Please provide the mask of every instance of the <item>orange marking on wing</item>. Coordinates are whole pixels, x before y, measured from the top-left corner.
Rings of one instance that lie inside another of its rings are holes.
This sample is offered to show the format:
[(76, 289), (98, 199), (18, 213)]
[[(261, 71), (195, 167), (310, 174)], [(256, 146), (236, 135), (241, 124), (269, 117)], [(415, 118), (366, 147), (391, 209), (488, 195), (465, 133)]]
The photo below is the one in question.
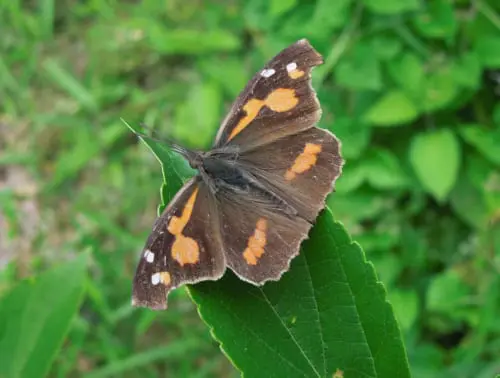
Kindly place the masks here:
[(255, 119), (258, 114), (260, 110), (264, 105), (264, 101), (253, 98), (248, 101), (243, 107), (243, 109), (246, 113), (245, 117), (243, 117), (232, 131), (228, 139), (231, 140), (235, 136), (240, 133), (243, 129), (247, 127), (249, 123)]
[(305, 72), (301, 70), (296, 69), (288, 73), (289, 77), (293, 79), (297, 79), (303, 76), (304, 76)]
[(199, 247), (197, 242), (193, 238), (185, 236), (182, 233), (190, 218), (193, 210), (195, 201), (198, 193), (198, 188), (196, 188), (191, 195), (185, 205), (180, 217), (173, 216), (170, 220), (167, 228), (170, 233), (175, 236), (175, 239), (171, 249), (172, 257), (182, 266), (185, 264), (193, 264), (199, 262)]
[(266, 106), (276, 112), (284, 112), (293, 109), (298, 104), (299, 100), (295, 95), (295, 90), (288, 88), (278, 88), (270, 93), (264, 100), (254, 99), (256, 98), (251, 99), (242, 107), (246, 114), (238, 123), (229, 135), (228, 140), (232, 139), (243, 130), (256, 118), (262, 107)]
[(289, 181), (293, 180), (297, 175), (302, 173), (308, 170), (316, 164), (317, 160), (317, 155), (320, 153), (322, 149), (321, 145), (310, 143), (306, 143), (303, 151), (295, 160), (291, 168), (286, 171), (285, 176), (285, 180)]
[(166, 286), (170, 285), (171, 281), (171, 277), (170, 273), (165, 271), (166, 272), (160, 272), (160, 282)]
[(265, 218), (261, 218), (257, 221), (255, 230), (253, 235), (249, 237), (246, 250), (244, 250), (243, 255), (244, 258), (249, 265), (256, 265), (258, 258), (260, 258), (264, 252), (264, 248), (267, 242), (267, 238), (266, 234), (267, 230), (267, 222)]
[(299, 100), (295, 95), (295, 90), (288, 88), (278, 88), (269, 94), (265, 101), (265, 105), (274, 111), (279, 112), (284, 112), (293, 109), (297, 105)]

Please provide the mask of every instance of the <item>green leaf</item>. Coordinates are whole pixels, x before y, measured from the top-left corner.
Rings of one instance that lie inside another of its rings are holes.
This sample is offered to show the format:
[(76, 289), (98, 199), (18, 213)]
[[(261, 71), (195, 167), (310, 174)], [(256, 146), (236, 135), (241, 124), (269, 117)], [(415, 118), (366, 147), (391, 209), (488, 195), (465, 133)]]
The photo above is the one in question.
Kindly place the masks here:
[(484, 192), (479, 189), (464, 175), (458, 178), (457, 184), (450, 195), (450, 202), (454, 210), (460, 218), (471, 226), (480, 229), (484, 228), (488, 220), (488, 207), (485, 200)]
[(379, 90), (382, 86), (382, 76), (380, 62), (375, 58), (371, 52), (371, 48), (369, 45), (359, 43), (350, 54), (345, 57), (340, 61), (336, 70), (335, 71), (335, 77), (338, 84), (350, 89), (365, 90)]
[[(314, 12), (313, 16), (305, 27), (303, 32), (307, 31), (311, 33), (317, 32), (316, 33), (324, 35), (330, 35), (330, 31), (337, 29), (345, 25), (350, 19), (350, 12), (352, 0), (339, 0), (335, 1), (327, 0), (317, 0), (315, 4)], [(317, 25), (321, 25), (321, 28), (318, 28)]]
[(460, 145), (454, 133), (451, 130), (445, 129), (418, 134), (413, 138), (410, 149), (410, 161), (418, 178), (426, 190), (441, 202), (445, 200), (452, 189), (456, 181), (460, 164), (461, 152)]
[(492, 36), (484, 36), (476, 40), (475, 45), (475, 51), (479, 59), (484, 66), (488, 68), (500, 68), (500, 37), (496, 35)]
[(383, 189), (388, 189), (401, 188), (407, 186), (409, 182), (409, 180), (406, 174), (403, 170), (398, 159), (390, 151), (379, 149), (372, 149), (363, 163), (366, 179), (374, 188)]
[(452, 3), (446, 0), (434, 0), (431, 2), (427, 3), (427, 8), (425, 12), (419, 14), (414, 21), (414, 25), (421, 35), (425, 37), (446, 39), (451, 40), (454, 36), (457, 30), (458, 25), (457, 22), (457, 18)]
[(402, 89), (409, 95), (417, 99), (423, 89), (423, 83), (425, 76), (424, 67), (424, 63), (418, 55), (413, 53), (408, 52), (403, 54), (400, 58), (390, 61), (388, 65), (388, 71), (391, 77), (398, 85)]
[(0, 299), (0, 365), (0, 377), (12, 378), (21, 377), (37, 378), (45, 376), (62, 343), (74, 316), (77, 312), (83, 297), (86, 276), (87, 256), (83, 254), (73, 261), (63, 264), (40, 275), (22, 282)]
[(475, 147), (482, 155), (493, 163), (500, 166), (500, 155), (498, 151), (500, 144), (500, 129), (490, 130), (481, 125), (472, 124), (470, 125), (465, 125), (459, 128), (459, 132), (463, 139)]
[(459, 275), (457, 271), (450, 269), (434, 278), (428, 288), (426, 299), (426, 305), (428, 310), (450, 315), (454, 312), (460, 309), (467, 304), (468, 300), (467, 296), (470, 292), (469, 288), (465, 283), (463, 278)]
[(456, 82), (468, 88), (474, 89), (478, 89), (481, 84), (481, 80), (482, 68), (480, 64), (479, 60), (476, 54), (471, 52), (465, 54), (460, 57), (453, 63), (452, 70), (452, 74)]
[(343, 117), (334, 120), (327, 128), (337, 136), (342, 143), (342, 156), (346, 159), (355, 159), (361, 156), (369, 143), (372, 129), (365, 123), (360, 120), (357, 120), (350, 117)]
[(413, 121), (418, 115), (418, 110), (409, 98), (401, 91), (394, 90), (389, 92), (388, 92), (379, 99), (367, 112), (364, 117), (365, 121), (376, 126), (398, 126)]
[(460, 88), (457, 84), (457, 82), (454, 77), (452, 67), (443, 66), (438, 70), (426, 76), (424, 81), (425, 85), (421, 106), (425, 111), (430, 112), (446, 107), (449, 103), (451, 103), (459, 92)]
[(355, 161), (353, 162), (349, 162), (349, 168), (343, 171), (341, 175), (335, 184), (335, 193), (343, 193), (347, 194), (358, 188), (364, 182), (366, 178), (366, 171), (364, 168), (364, 166)]
[(270, 6), (269, 11), (270, 15), (274, 17), (278, 16), (290, 10), (296, 6), (297, 2), (297, 0), (271, 0), (270, 2)]
[(391, 35), (376, 35), (371, 42), (372, 50), (380, 60), (390, 60), (397, 56), (401, 51), (403, 47), (401, 39), (395, 37)]
[(330, 377), (338, 370), (342, 370), (347, 377), (379, 376), (410, 377), (400, 333), (391, 308), (387, 302), (384, 288), (377, 280), (372, 265), (366, 262), (364, 254), (359, 245), (353, 243), (343, 227), (333, 219), (329, 211), (325, 211), (319, 218), (307, 241), (303, 245), (301, 254), (292, 261), (291, 268), (278, 282), (271, 282), (260, 288), (246, 283), (227, 273), (220, 281), (197, 284), (189, 289), (203, 319), (211, 328), (213, 336), (220, 342), (224, 351), (246, 377), (261, 377), (264, 370), (266, 376), (309, 377)]
[(413, 290), (396, 290), (391, 292), (390, 297), (394, 307), (397, 318), (402, 329), (406, 331), (410, 330), (414, 324), (418, 316), (419, 309), (418, 306), (418, 298), (417, 293)]
[(364, 0), (362, 1), (369, 10), (375, 13), (385, 14), (389, 15), (401, 13), (409, 11), (417, 10), (420, 4), (418, 0)]
[(383, 196), (377, 191), (371, 188), (362, 187), (356, 191), (344, 194), (345, 193), (336, 193), (328, 198), (327, 202), (332, 211), (337, 218), (342, 218), (344, 222), (354, 224), (362, 220), (373, 218), (385, 210), (392, 207), (391, 199)]

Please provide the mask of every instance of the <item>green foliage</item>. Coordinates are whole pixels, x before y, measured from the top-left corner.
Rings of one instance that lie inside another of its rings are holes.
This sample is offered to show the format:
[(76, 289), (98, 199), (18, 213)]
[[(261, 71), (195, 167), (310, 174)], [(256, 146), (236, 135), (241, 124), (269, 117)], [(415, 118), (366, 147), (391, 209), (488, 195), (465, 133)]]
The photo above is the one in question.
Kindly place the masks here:
[[(148, 376), (231, 377), (239, 375), (220, 352), (184, 290), (175, 290), (170, 299), (168, 312), (158, 314), (130, 308), (130, 286), (139, 251), (153, 223), (161, 174), (154, 156), (121, 124), (120, 117), (135, 125), (143, 122), (161, 135), (176, 138), (194, 148), (208, 148), (223, 115), (246, 82), (276, 51), (304, 36), (325, 56), (325, 64), (312, 73), (323, 109), (321, 125), (341, 137), (346, 164), (335, 193), (327, 199), (335, 219), (341, 221), (363, 248), (384, 283), (402, 329), (413, 376), (490, 377), (498, 373), (500, 290), (498, 267), (500, 244), (500, 116), (498, 73), (500, 66), (500, 8), (497, 1), (339, 0), (260, 0), (245, 2), (226, 2), (185, 0), (128, 2), (108, 1), (68, 2), (1, 2), (0, 9), (0, 300), (3, 304), (17, 288), (16, 280), (36, 276), (61, 261), (61, 257), (91, 251), (85, 300), (52, 364), (49, 376)], [(43, 342), (37, 374), (45, 373), (64, 334), (35, 323), (31, 326), (53, 337), (36, 338), (21, 334), (24, 345)], [(154, 152), (173, 165), (164, 167), (163, 199), (167, 202), (190, 169), (177, 163), (173, 154), (166, 150)], [(29, 317), (52, 312), (50, 300), (45, 301)], [(68, 301), (57, 313), (72, 314), (78, 304)], [(67, 279), (57, 291), (62, 293), (73, 284)]]
[[(410, 377), (405, 352), (391, 307), (385, 300), (385, 289), (377, 282), (372, 265), (366, 262), (364, 254), (358, 245), (352, 242), (342, 225), (333, 221), (329, 211), (325, 211), (319, 218), (308, 240), (303, 245), (301, 253), (292, 263), (291, 269), (279, 282), (267, 284), (261, 289), (240, 281), (231, 273), (216, 283), (208, 282), (190, 288), (191, 295), (199, 307), (200, 315), (211, 328), (214, 336), (237, 367), (248, 377), (260, 377), (264, 369), (268, 376), (292, 376), (329, 377), (339, 370), (352, 377), (376, 376)], [(244, 337), (235, 337), (239, 332)]]
[(86, 276), (87, 260), (86, 254), (82, 254), (77, 259), (52, 269), (36, 277), (28, 279), (16, 286), (0, 299), (0, 336), (0, 377), (44, 377), (48, 370), (67, 333), (73, 318), (77, 312), (83, 297)]
[(460, 163), (460, 147), (456, 135), (450, 130), (446, 129), (442, 129), (437, 131), (421, 133), (414, 137), (410, 148), (410, 161), (418, 177), (425, 189), (439, 201), (443, 201), (454, 186), (456, 181)]

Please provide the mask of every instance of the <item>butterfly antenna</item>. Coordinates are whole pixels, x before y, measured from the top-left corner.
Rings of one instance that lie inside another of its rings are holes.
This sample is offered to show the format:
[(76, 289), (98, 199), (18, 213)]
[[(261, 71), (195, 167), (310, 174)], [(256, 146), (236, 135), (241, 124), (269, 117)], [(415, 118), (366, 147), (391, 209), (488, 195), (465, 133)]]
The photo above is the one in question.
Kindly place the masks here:
[[(166, 138), (162, 137), (162, 139), (133, 130), (136, 135), (141, 138), (147, 138), (161, 144), (165, 144), (169, 146), (173, 151), (178, 153), (189, 161), (191, 161), (197, 157), (198, 153), (183, 146), (179, 144), (170, 138)], [(143, 123), (140, 123), (140, 126), (148, 131), (152, 134), (157, 134), (157, 132)]]

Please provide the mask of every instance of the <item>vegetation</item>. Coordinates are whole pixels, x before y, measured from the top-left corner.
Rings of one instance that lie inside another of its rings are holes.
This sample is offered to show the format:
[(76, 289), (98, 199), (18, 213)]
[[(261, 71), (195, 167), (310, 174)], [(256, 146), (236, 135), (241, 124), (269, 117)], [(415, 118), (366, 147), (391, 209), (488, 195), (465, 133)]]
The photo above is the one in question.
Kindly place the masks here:
[[(414, 377), (490, 377), (499, 372), (500, 250), (500, 4), (494, 0), (317, 0), (195, 1), (42, 0), (1, 2), (0, 15), (0, 377), (144, 377), (235, 377), (240, 374), (219, 349), (219, 341), (230, 360), (249, 377), (259, 376), (259, 366), (278, 377), (293, 362), (305, 376), (378, 376), (408, 376), (408, 366)], [(120, 121), (120, 117), (133, 127), (142, 123), (193, 148), (208, 148), (228, 107), (251, 76), (280, 49), (305, 36), (326, 59), (312, 74), (324, 112), (319, 126), (332, 130), (342, 141), (346, 166), (328, 205), (300, 254), (283, 280), (259, 290), (226, 275), (221, 281), (173, 291), (167, 311), (158, 313), (130, 307), (131, 282), (140, 251), (155, 218), (163, 175), (154, 154), (163, 162), (165, 201), (178, 189), (183, 172), (175, 158), (151, 140), (144, 139), (150, 150)], [(287, 352), (275, 356), (259, 347), (258, 340), (270, 341)], [(329, 353), (314, 353), (315, 342), (326, 334)], [(317, 288), (322, 279), (329, 290), (299, 292), (301, 282)], [(307, 312), (307, 297), (325, 306)], [(293, 345), (286, 343), (291, 336), (308, 336)], [(361, 334), (365, 337), (358, 351), (352, 348)], [(307, 279), (303, 266), (315, 266)], [(386, 299), (392, 304), (401, 334)], [(350, 287), (349, 295), (341, 296), (343, 287)], [(355, 307), (353, 315), (342, 310)], [(350, 315), (352, 328), (345, 327)], [(392, 343), (381, 342), (389, 335)]]

